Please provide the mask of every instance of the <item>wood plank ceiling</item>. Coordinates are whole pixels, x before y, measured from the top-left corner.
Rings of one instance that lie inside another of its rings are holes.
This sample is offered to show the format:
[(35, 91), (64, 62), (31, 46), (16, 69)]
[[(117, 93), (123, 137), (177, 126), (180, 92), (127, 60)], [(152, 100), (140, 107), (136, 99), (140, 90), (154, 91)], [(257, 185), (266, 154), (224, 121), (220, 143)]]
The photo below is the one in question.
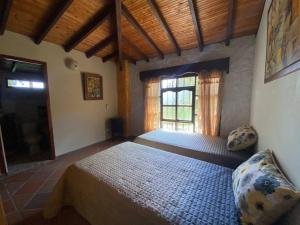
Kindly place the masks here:
[(88, 58), (94, 55), (101, 57), (103, 61), (126, 58), (133, 63), (139, 60), (149, 61), (149, 58), (156, 57), (164, 58), (165, 54), (174, 53), (181, 55), (182, 50), (197, 48), (201, 51), (205, 46), (213, 43), (224, 42), (226, 46), (230, 44), (230, 39), (257, 33), (265, 0), (122, 0), (20, 0), (4, 0), (0, 5), (0, 35), (4, 33), (5, 29), (31, 37), (36, 44), (46, 41), (61, 45), (67, 52), (76, 49), (85, 53)]

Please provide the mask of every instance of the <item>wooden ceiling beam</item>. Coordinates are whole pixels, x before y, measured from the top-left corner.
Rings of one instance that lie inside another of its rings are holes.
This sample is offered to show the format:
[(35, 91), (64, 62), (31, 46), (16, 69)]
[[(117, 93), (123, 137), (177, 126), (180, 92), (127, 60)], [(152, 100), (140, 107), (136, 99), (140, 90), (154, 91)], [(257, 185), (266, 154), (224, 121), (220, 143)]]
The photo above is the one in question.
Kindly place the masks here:
[(110, 4), (101, 9), (93, 19), (91, 20), (81, 28), (78, 32), (73, 35), (65, 45), (64, 48), (66, 52), (68, 52), (72, 50), (75, 47), (82, 41), (90, 34), (95, 30), (109, 17), (112, 12), (113, 6), (114, 5)]
[(133, 64), (136, 64), (136, 60), (134, 58), (130, 56), (125, 53), (123, 53), (124, 58), (126, 59)]
[(155, 15), (162, 27), (168, 36), (169, 39), (172, 43), (176, 51), (179, 56), (181, 55), (181, 50), (178, 43), (177, 42), (174, 35), (173, 34), (168, 25), (166, 20), (163, 15), (158, 5), (155, 0), (148, 0), (148, 4), (149, 4), (152, 10), (152, 11)]
[(55, 25), (64, 13), (69, 7), (72, 4), (73, 0), (63, 0), (65, 1), (61, 1), (56, 8), (45, 22), (42, 27), (40, 31), (36, 36), (34, 39), (34, 41), (36, 44), (40, 44), (46, 36)]
[(202, 51), (204, 46), (204, 44), (202, 30), (200, 23), (200, 20), (197, 7), (196, 5), (196, 1), (194, 0), (188, 0), (189, 4), (190, 11), (191, 13), (193, 22), (196, 35), (198, 44), (200, 51)]
[(140, 55), (142, 56), (145, 61), (149, 62), (149, 57), (144, 53), (135, 45), (123, 36), (122, 39), (128, 46)]
[(227, 30), (225, 44), (227, 46), (231, 45), (230, 44), (230, 39), (232, 38), (233, 32), (234, 21), (235, 17), (234, 19), (235, 4), (235, 0), (229, 0), (228, 11), (228, 17)]
[(115, 51), (111, 53), (103, 57), (102, 56), (102, 61), (105, 62), (117, 56), (117, 51)]
[(143, 36), (146, 41), (154, 48), (160, 57), (161, 58), (162, 58), (163, 60), (164, 56), (162, 52), (159, 48), (146, 32), (137, 21), (131, 14), (124, 4), (122, 4), (122, 15), (125, 16), (125, 17), (133, 27), (137, 30), (139, 34)]
[(122, 69), (123, 54), (122, 51), (122, 31), (121, 24), (122, 8), (121, 4), (122, 6), (121, 0), (115, 0), (115, 15), (116, 21), (117, 39), (117, 45), (118, 55), (119, 67), (121, 71)]
[(3, 35), (5, 31), (8, 18), (10, 10), (11, 9), (13, 0), (5, 0), (2, 4), (2, 8), (0, 12), (1, 13), (0, 16), (0, 35)]
[(87, 51), (85, 52), (86, 56), (86, 57), (90, 58), (91, 57), (104, 48), (109, 44), (112, 42), (116, 39), (116, 33), (114, 33), (110, 35), (98, 43)]

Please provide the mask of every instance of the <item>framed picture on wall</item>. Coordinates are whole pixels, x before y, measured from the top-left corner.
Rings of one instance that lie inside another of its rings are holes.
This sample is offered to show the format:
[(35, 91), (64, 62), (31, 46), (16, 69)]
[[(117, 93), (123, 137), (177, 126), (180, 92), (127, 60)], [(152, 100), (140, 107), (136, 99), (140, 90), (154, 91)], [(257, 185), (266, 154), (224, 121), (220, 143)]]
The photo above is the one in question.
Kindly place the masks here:
[(103, 100), (103, 85), (102, 76), (97, 74), (86, 73), (82, 73), (83, 91), (84, 100)]
[(267, 43), (266, 56), (265, 79), (265, 83), (286, 75), (299, 69), (300, 69), (300, 0), (272, 0), (271, 5), (268, 12), (267, 29)]

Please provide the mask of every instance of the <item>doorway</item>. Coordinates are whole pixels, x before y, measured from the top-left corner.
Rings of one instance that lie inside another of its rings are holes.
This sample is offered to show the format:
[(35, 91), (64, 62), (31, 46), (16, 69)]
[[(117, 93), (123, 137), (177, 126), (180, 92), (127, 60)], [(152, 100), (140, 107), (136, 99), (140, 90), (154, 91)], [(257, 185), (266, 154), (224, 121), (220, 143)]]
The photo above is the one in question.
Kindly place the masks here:
[(47, 74), (47, 66), (45, 62), (38, 61), (2, 55), (0, 55), (0, 126), (1, 130), (0, 135), (0, 167), (2, 173), (6, 173), (24, 168), (24, 169), (32, 167), (32, 165), (40, 163), (46, 160), (54, 159), (55, 156), (50, 108), (50, 104)]

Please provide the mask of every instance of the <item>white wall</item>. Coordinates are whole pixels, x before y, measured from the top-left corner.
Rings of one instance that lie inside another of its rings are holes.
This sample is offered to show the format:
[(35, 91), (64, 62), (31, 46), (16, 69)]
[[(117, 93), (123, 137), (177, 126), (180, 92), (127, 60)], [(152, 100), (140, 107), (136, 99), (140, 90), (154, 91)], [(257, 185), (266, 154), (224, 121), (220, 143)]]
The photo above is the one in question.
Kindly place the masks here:
[[(111, 62), (103, 63), (101, 59), (97, 57), (92, 57), (91, 59), (87, 59), (84, 54), (78, 51), (74, 50), (67, 54), (61, 46), (46, 42), (37, 45), (30, 39), (22, 35), (6, 31), (4, 36), (0, 36), (0, 54), (22, 57), (47, 62), (51, 107), (51, 112), (53, 124), (54, 140), (56, 151), (56, 155), (60, 155), (80, 148), (106, 139), (105, 123), (108, 118), (117, 115), (117, 99), (116, 76), (116, 68), (115, 64)], [(84, 101), (82, 93), (81, 71), (101, 74), (103, 77), (104, 101)], [(74, 71), (70, 70), (65, 66), (64, 61), (68, 56), (79, 62), (80, 67), (80, 71)], [(106, 110), (106, 104), (108, 104), (108, 109)]]
[(250, 115), (250, 108), (252, 84), (253, 67), (253, 63), (255, 43), (255, 36), (248, 36), (243, 38), (233, 39), (229, 47), (225, 47), (224, 43), (215, 44), (205, 47), (203, 52), (201, 52), (197, 49), (188, 50), (182, 52), (182, 56), (178, 56), (175, 54), (167, 55), (164, 60), (157, 59), (150, 60), (150, 64), (144, 61), (139, 61), (136, 66), (131, 66), (132, 88), (132, 135), (138, 135), (143, 133), (143, 87), (142, 83), (139, 79), (139, 72), (142, 71), (168, 67), (185, 64), (222, 58), (230, 57), (230, 73), (225, 75), (225, 79), (224, 94), (222, 110), (221, 135), (225, 136), (233, 129), (239, 126), (249, 123)]
[(300, 71), (292, 73), (282, 78), (264, 84), (266, 50), (267, 20), (267, 11), (270, 5), (271, 0), (267, 0), (263, 16), (257, 36), (256, 48), (255, 52), (254, 73), (251, 112), (251, 124), (257, 129), (259, 136), (258, 149), (263, 150), (268, 148), (273, 150), (281, 165), (292, 181), (300, 188), (300, 143), (299, 139), (300, 117)]

